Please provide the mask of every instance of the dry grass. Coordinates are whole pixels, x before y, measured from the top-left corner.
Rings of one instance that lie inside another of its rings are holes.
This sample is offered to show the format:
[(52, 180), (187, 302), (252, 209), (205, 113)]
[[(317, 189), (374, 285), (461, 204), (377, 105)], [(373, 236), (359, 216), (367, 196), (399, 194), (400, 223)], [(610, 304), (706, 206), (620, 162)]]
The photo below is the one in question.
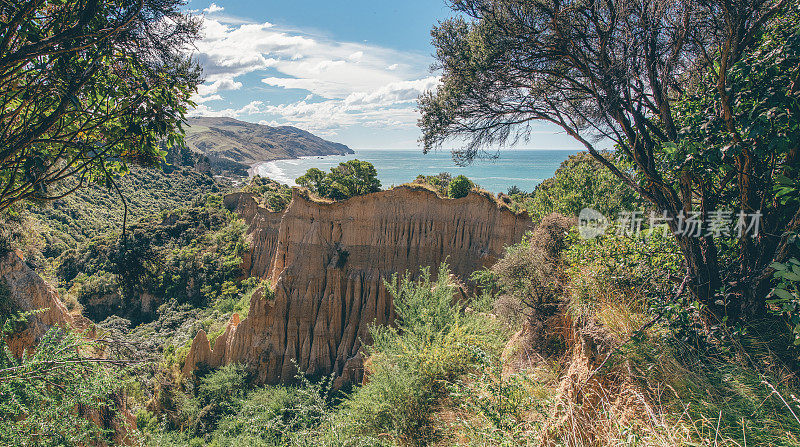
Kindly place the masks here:
[[(760, 347), (756, 336), (741, 338), (742, 344), (730, 343), (719, 348), (688, 346), (678, 339), (664, 320), (640, 330), (654, 318), (648, 303), (654, 289), (623, 275), (638, 275), (593, 262), (579, 263), (566, 270), (558, 287), (550, 287), (560, 271), (553, 261), (563, 246), (559, 219), (545, 219), (530, 239), (529, 246), (512, 250), (493, 270), (513, 277), (506, 284), (527, 284), (527, 297), (551, 294), (550, 303), (562, 300), (556, 315), (544, 313), (541, 308), (529, 315), (546, 318), (531, 320), (509, 340), (501, 358), (501, 373), (472, 384), (477, 399), (491, 399), (492, 383), (523, 376), (529, 400), (520, 425), (528, 433), (522, 439), (517, 431), (497, 427), (479, 411), (452, 411), (446, 418), (459, 445), (534, 445), (582, 447), (641, 446), (701, 446), (705, 447), (800, 446), (800, 401), (796, 378), (779, 367), (766, 348)], [(564, 341), (560, 356), (552, 352), (541, 331)], [(509, 308), (515, 302), (510, 295), (505, 297)], [(517, 300), (517, 310), (525, 306)]]

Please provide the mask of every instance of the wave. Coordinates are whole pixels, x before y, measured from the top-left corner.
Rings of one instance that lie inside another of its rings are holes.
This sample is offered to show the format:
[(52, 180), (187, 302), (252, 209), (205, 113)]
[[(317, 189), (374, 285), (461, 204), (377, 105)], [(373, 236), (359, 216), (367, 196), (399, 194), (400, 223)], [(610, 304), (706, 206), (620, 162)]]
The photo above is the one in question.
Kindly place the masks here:
[[(294, 178), (287, 174), (282, 168), (278, 166), (278, 162), (272, 161), (274, 162), (267, 162), (260, 165), (256, 168), (256, 173), (262, 177), (267, 177), (273, 180), (290, 185), (294, 185)], [(286, 163), (284, 159), (283, 163)]]

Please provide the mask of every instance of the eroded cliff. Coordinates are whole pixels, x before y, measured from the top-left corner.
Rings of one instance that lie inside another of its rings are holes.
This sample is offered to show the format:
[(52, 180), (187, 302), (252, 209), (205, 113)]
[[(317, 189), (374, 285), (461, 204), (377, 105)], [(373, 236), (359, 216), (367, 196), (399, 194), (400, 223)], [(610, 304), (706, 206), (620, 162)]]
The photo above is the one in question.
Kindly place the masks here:
[(0, 256), (0, 303), (5, 311), (12, 313), (39, 311), (28, 316), (27, 323), (23, 329), (11, 334), (7, 340), (7, 344), (15, 356), (20, 357), (23, 350), (34, 348), (45, 333), (53, 326), (70, 326), (83, 332), (89, 330), (92, 326), (90, 321), (80, 315), (74, 315), (69, 312), (59, 298), (57, 291), (34, 271), (25, 264), (21, 254), (12, 251)]
[(466, 283), (470, 274), (476, 270), (493, 264), (502, 253), (504, 246), (518, 242), (531, 225), (527, 214), (515, 214), (489, 196), (473, 192), (461, 199), (445, 199), (422, 187), (404, 186), (334, 203), (314, 201), (295, 189), (292, 202), (276, 224), (275, 214), (259, 208), (251, 196), (240, 194), (226, 198), (226, 204), (238, 211), (251, 225), (253, 255), (244, 264), (251, 274), (268, 277), (274, 285), (274, 298), (266, 299), (258, 292), (251, 301), (248, 317), (240, 321), (236, 314), (212, 349), (205, 333), (198, 333), (184, 365), (184, 373), (189, 374), (199, 362), (215, 367), (235, 361), (253, 366), (261, 383), (289, 382), (296, 374), (295, 362), (302, 372), (312, 376), (335, 373), (340, 383), (361, 380), (360, 350), (362, 342), (369, 342), (368, 328), (372, 323), (385, 324), (394, 320), (392, 304), (383, 282), (397, 272), (418, 272), (420, 267), (431, 266), (447, 261), (454, 275)]

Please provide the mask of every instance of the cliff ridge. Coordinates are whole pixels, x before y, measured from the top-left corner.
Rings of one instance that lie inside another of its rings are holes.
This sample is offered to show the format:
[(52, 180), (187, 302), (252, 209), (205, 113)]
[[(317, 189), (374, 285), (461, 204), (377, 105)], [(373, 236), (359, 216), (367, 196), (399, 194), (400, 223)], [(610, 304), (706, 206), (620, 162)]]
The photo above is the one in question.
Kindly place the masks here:
[(361, 380), (361, 345), (369, 342), (369, 325), (391, 323), (396, 317), (384, 281), (397, 273), (410, 272), (417, 275), (421, 266), (435, 267), (446, 260), (457, 279), (469, 286), (469, 275), (476, 270), (492, 265), (502, 254), (505, 246), (518, 242), (532, 224), (526, 213), (516, 214), (490, 196), (474, 192), (461, 199), (446, 199), (422, 187), (402, 186), (338, 202), (316, 201), (295, 188), (292, 202), (284, 213), (273, 213), (259, 206), (251, 194), (238, 193), (225, 197), (225, 204), (250, 223), (251, 253), (245, 261), (245, 271), (251, 275), (268, 278), (274, 286), (274, 298), (265, 299), (266, 293), (256, 293), (251, 300), (248, 317), (241, 321), (235, 315), (212, 349), (205, 333), (198, 333), (182, 369), (187, 375), (201, 362), (212, 368), (235, 362), (251, 365), (261, 383), (290, 382), (296, 374), (295, 362), (302, 372), (311, 376), (334, 374), (340, 377), (339, 383)]

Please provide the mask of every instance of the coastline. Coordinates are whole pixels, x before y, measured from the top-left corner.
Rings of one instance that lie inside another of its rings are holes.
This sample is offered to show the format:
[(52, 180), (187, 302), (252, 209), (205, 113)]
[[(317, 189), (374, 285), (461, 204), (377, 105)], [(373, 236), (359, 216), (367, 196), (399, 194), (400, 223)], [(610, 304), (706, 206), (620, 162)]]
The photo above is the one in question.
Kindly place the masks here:
[(271, 163), (283, 161), (298, 160), (311, 159), (322, 158), (336, 156), (340, 156), (355, 155), (355, 152), (348, 154), (338, 154), (316, 155), (308, 155), (289, 158), (278, 158), (270, 160), (262, 161), (251, 164), (247, 171), (248, 173), (248, 178), (251, 178), (258, 174), (258, 171), (260, 167), (267, 165)]
[(494, 193), (507, 192), (513, 185), (525, 191), (531, 191), (544, 179), (551, 177), (564, 160), (578, 151), (550, 150), (518, 150), (506, 152), (500, 158), (492, 160), (480, 160), (468, 166), (456, 166), (449, 153), (435, 153), (423, 154), (419, 151), (410, 149), (389, 151), (373, 150), (360, 150), (352, 154), (313, 155), (284, 159), (268, 160), (252, 164), (249, 173), (251, 177), (257, 174), (288, 185), (294, 185), (294, 180), (313, 167), (326, 172), (341, 162), (355, 158), (372, 163), (378, 172), (378, 177), (384, 188), (414, 181), (418, 175), (436, 175), (445, 171), (453, 176), (464, 175), (483, 188)]

